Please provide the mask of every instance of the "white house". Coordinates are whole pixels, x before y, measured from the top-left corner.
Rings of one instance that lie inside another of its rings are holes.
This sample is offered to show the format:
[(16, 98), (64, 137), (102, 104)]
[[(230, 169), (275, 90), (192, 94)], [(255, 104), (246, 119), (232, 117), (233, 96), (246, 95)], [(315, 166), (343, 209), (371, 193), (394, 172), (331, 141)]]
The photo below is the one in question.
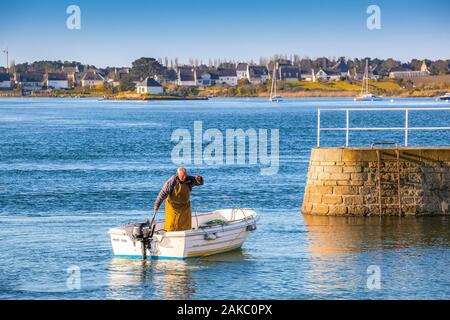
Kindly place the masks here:
[(219, 69), (218, 72), (218, 80), (216, 80), (216, 84), (220, 84), (224, 85), (235, 86), (238, 84), (238, 78), (236, 69)]
[(196, 69), (194, 72), (195, 72), (196, 85), (204, 87), (215, 85), (219, 78), (216, 72), (215, 71), (203, 70)]
[(197, 84), (195, 72), (193, 68), (181, 67), (180, 67), (177, 72), (177, 85), (182, 86), (196, 86)]
[(321, 69), (315, 74), (316, 79), (325, 80), (336, 81), (340, 80), (341, 76), (341, 72), (332, 70), (325, 70)]
[(9, 73), (0, 73), (0, 88), (5, 89), (10, 89), (12, 85), (11, 76)]
[(239, 80), (243, 79), (247, 79), (249, 78), (248, 73), (248, 64), (246, 63), (238, 63), (236, 67), (236, 71), (237, 79)]
[(16, 77), (16, 82), (21, 86), (24, 91), (32, 92), (33, 91), (41, 91), (44, 84), (44, 74), (37, 72), (26, 72), (24, 73), (16, 74), (15, 79)]
[(143, 81), (141, 82), (136, 85), (136, 89), (137, 93), (144, 94), (153, 94), (158, 95), (156, 94), (161, 94), (165, 91), (164, 90), (161, 84), (153, 79), (149, 77), (148, 77)]
[(248, 80), (253, 84), (258, 84), (267, 80), (269, 76), (268, 74), (268, 70), (266, 67), (262, 66), (249, 66), (248, 64), (247, 68)]
[(97, 85), (104, 84), (105, 80), (98, 72), (94, 71), (87, 71), (83, 76), (81, 80), (81, 83), (82, 87), (87, 88), (95, 88)]
[(315, 73), (314, 69), (301, 69), (300, 73), (302, 74), (300, 76), (301, 80), (315, 82), (316, 80)]
[(69, 88), (68, 77), (66, 73), (46, 73), (44, 77), (44, 84), (47, 88), (60, 89), (65, 89)]

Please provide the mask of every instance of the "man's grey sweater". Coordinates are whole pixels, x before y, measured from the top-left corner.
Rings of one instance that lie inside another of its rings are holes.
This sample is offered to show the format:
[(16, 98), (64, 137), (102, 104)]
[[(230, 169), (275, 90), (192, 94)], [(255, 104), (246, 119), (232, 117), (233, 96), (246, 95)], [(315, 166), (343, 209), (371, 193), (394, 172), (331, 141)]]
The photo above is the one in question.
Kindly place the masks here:
[[(166, 181), (159, 193), (154, 205), (154, 211), (157, 211), (162, 203), (173, 191), (176, 186), (181, 183), (178, 178), (176, 174)], [(196, 181), (195, 177), (191, 176), (187, 176), (185, 181), (182, 183), (187, 185), (191, 191), (194, 185), (195, 186), (203, 185), (204, 182), (202, 177), (200, 177), (200, 182)]]

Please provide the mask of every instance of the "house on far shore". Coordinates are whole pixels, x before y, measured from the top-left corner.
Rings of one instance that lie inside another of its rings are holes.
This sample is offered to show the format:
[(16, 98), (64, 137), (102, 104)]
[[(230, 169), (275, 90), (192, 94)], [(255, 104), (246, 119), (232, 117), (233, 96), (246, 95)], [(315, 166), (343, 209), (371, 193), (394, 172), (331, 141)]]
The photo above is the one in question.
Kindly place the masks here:
[(67, 75), (68, 85), (71, 89), (72, 88), (75, 86), (76, 80), (76, 75), (79, 71), (78, 66), (73, 67), (69, 67), (63, 66), (61, 71)]
[(149, 77), (148, 76), (145, 80), (136, 84), (136, 92), (142, 94), (153, 94), (157, 95), (158, 94), (162, 94), (164, 91), (163, 87), (160, 83), (153, 79)]
[(218, 70), (218, 79), (215, 84), (220, 84), (224, 85), (235, 86), (238, 84), (238, 78), (236, 69), (227, 69), (223, 68)]
[(327, 70), (321, 69), (315, 74), (316, 79), (325, 80), (336, 81), (340, 80), (341, 76), (341, 72), (333, 70)]
[(238, 81), (239, 80), (246, 79), (250, 78), (248, 76), (248, 64), (246, 63), (238, 63), (236, 66), (236, 71)]
[(194, 75), (196, 80), (196, 85), (199, 86), (204, 87), (208, 87), (214, 85), (215, 85), (219, 78), (219, 77), (216, 70), (201, 69), (197, 69), (194, 71)]
[(17, 73), (15, 76), (16, 81), (19, 86), (21, 86), (24, 91), (29, 92), (37, 91), (41, 91), (44, 84), (44, 74), (39, 72), (26, 72), (24, 73)]
[(166, 69), (163, 73), (155, 75), (154, 79), (158, 82), (163, 85), (166, 84), (177, 84), (178, 76), (176, 70), (172, 69)]
[(100, 84), (104, 84), (105, 80), (103, 76), (102, 76), (96, 71), (87, 71), (83, 76), (81, 80), (81, 84), (83, 88), (94, 88)]
[(196, 78), (195, 71), (192, 67), (179, 67), (177, 71), (177, 85), (180, 86), (196, 86), (197, 84)]
[[(375, 65), (373, 66), (369, 66), (368, 78), (373, 81), (377, 81), (381, 78), (380, 73), (380, 69), (381, 69), (379, 65)], [(350, 70), (350, 76), (352, 79), (360, 81), (363, 80), (365, 70), (363, 69), (357, 69), (356, 67), (352, 69), (354, 70)]]
[(0, 73), (0, 89), (11, 89), (12, 85), (12, 78), (11, 74), (7, 73)]
[(253, 84), (258, 84), (266, 81), (269, 77), (267, 68), (263, 66), (250, 66), (248, 65), (247, 69), (248, 80)]
[[(282, 68), (293, 67), (292, 63), (290, 60), (284, 59), (278, 59), (274, 61), (275, 63), (276, 70), (278, 70), (278, 71)], [(268, 69), (272, 70), (273, 66), (273, 62), (269, 64), (271, 65), (266, 66), (268, 67)]]
[(118, 87), (120, 84), (120, 80), (124, 79), (124, 78), (129, 76), (130, 72), (130, 68), (126, 67), (121, 67), (123, 68), (113, 68), (115, 69), (109, 71), (107, 75), (104, 76), (105, 80), (105, 82), (114, 88)]
[(332, 71), (340, 73), (341, 77), (350, 77), (350, 69), (342, 57), (331, 69)]
[(424, 60), (421, 66), (421, 70), (417, 71), (413, 71), (413, 70), (407, 68), (399, 67), (391, 68), (389, 71), (389, 78), (394, 79), (414, 78), (417, 77), (425, 77), (430, 75), (430, 72), (427, 67), (425, 62)]
[(282, 66), (278, 69), (279, 73), (278, 78), (283, 81), (290, 82), (300, 81), (299, 80), (301, 76), (300, 70), (298, 67), (288, 66)]
[(300, 78), (301, 80), (314, 82), (316, 81), (315, 72), (313, 68), (309, 69), (301, 69), (300, 72)]
[(44, 76), (44, 84), (47, 88), (60, 89), (67, 89), (69, 88), (68, 77), (66, 73), (60, 72), (62, 73), (46, 73)]

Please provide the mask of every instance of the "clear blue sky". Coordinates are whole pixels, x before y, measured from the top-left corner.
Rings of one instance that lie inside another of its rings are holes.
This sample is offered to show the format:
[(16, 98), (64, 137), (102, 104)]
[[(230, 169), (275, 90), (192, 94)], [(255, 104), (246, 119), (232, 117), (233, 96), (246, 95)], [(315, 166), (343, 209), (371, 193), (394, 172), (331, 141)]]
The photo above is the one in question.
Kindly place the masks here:
[[(311, 57), (328, 56), (396, 58), (405, 61), (415, 58), (450, 59), (450, 0), (349, 0), (345, 1), (329, 0), (316, 1), (286, 0), (209, 0), (129, 0), (125, 1), (61, 0), (21, 1), (5, 0), (1, 2), (0, 19), (0, 48), (9, 47), (10, 59), (14, 59), (16, 63), (39, 60), (74, 60), (99, 66), (126, 66), (140, 56), (179, 58), (180, 62), (188, 62), (188, 58), (197, 58), (207, 63), (209, 58), (248, 60), (275, 54), (297, 54)], [(381, 7), (382, 30), (368, 30), (366, 26), (367, 8), (371, 3)], [(66, 9), (71, 3), (81, 7), (81, 30), (70, 30), (66, 28)], [(6, 64), (3, 53), (0, 57), (0, 65)]]

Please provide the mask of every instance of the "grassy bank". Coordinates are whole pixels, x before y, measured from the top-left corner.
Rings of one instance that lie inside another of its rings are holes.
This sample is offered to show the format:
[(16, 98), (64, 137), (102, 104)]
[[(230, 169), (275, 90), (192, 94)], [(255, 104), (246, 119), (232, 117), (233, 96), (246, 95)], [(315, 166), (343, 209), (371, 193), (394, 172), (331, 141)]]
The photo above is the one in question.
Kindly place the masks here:
[(165, 94), (164, 95), (139, 94), (131, 91), (115, 93), (111, 93), (111, 91), (103, 90), (97, 90), (57, 90), (49, 92), (33, 92), (27, 95), (21, 95), (21, 92), (16, 90), (6, 90), (0, 91), (0, 97), (45, 97), (52, 98), (50, 97), (59, 98), (93, 98), (111, 100), (206, 100), (208, 97), (196, 96), (181, 96)]
[[(335, 81), (321, 82), (299, 81), (286, 83), (279, 81), (277, 84), (278, 93), (285, 97), (351, 97), (360, 94), (362, 85), (361, 81)], [(369, 86), (371, 93), (382, 96), (391, 97), (399, 96), (404, 97), (433, 97), (447, 92), (450, 88), (445, 85), (430, 87), (426, 87), (402, 86), (394, 81), (387, 80), (383, 81), (370, 81)], [(252, 85), (241, 81), (237, 87), (221, 86), (213, 86), (206, 88), (199, 88), (197, 94), (201, 96), (230, 97), (268, 97), (270, 94), (270, 84), (264, 84)]]

